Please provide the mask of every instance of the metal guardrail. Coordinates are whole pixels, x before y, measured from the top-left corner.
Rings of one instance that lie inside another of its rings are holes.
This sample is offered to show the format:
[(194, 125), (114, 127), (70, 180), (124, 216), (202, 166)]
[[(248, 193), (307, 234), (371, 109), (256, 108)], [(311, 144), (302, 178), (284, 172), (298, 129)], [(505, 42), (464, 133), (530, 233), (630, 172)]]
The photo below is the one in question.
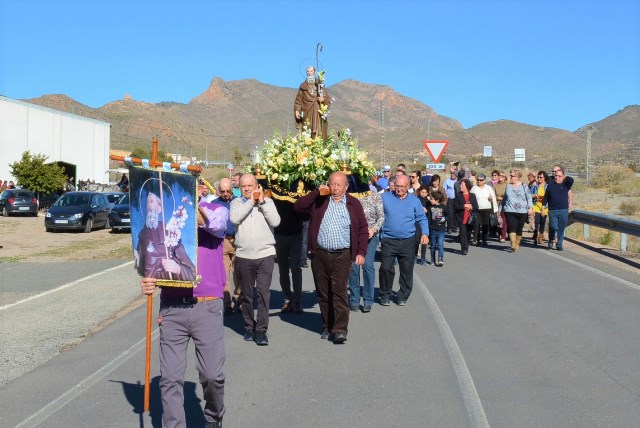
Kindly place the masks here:
[(584, 225), (583, 232), (585, 238), (589, 238), (589, 226), (597, 227), (621, 233), (620, 246), (622, 251), (626, 251), (627, 247), (627, 235), (640, 236), (640, 221), (631, 220), (624, 218), (615, 216), (596, 213), (580, 210), (573, 210), (569, 212), (568, 226), (574, 223), (580, 223)]

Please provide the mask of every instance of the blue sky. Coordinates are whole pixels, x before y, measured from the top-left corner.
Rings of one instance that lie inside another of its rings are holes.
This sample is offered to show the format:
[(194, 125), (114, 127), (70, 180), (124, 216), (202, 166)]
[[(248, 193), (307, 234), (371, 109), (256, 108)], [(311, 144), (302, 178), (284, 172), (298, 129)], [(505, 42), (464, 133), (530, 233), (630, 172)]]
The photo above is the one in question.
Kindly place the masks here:
[(0, 94), (20, 100), (59, 92), (94, 108), (128, 95), (145, 102), (175, 101), (185, 103), (204, 91), (215, 76), (227, 81), (250, 78), (281, 87), (298, 87), (306, 64), (315, 63), (316, 44), (320, 42), (325, 46), (320, 56), (329, 86), (345, 79), (388, 85), (401, 94), (419, 100), (442, 114), (460, 121), (467, 128), (482, 122), (503, 119), (571, 130), (606, 117), (630, 104), (640, 104), (640, 0), (579, 1), (575, 0), (413, 1), (270, 1), (4, 0), (0, 1)]

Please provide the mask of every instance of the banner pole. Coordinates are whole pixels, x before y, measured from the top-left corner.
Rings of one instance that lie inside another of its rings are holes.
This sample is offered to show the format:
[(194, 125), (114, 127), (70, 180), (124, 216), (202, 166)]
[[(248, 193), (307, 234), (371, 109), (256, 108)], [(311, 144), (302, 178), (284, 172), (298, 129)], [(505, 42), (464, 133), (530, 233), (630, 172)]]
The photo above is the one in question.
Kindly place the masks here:
[(151, 351), (152, 345), (151, 340), (153, 305), (153, 295), (147, 295), (147, 314), (146, 337), (146, 345), (145, 368), (144, 402), (144, 412), (150, 412), (150, 383), (151, 361)]

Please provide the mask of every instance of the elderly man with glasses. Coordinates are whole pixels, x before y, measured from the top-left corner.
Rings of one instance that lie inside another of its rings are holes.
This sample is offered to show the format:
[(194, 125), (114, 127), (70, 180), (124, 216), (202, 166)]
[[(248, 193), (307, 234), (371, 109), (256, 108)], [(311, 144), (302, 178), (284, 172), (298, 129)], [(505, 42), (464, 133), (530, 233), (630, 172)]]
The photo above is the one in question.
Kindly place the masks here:
[(388, 164), (383, 167), (383, 176), (378, 179), (377, 184), (381, 187), (382, 191), (384, 191), (388, 189), (389, 185), (389, 180), (391, 176), (391, 168)]
[(413, 269), (415, 261), (415, 240), (416, 224), (419, 224), (421, 229), (420, 244), (427, 245), (429, 241), (429, 232), (428, 221), (420, 201), (416, 196), (408, 193), (409, 181), (408, 176), (398, 175), (396, 179), (394, 192), (386, 192), (382, 196), (385, 220), (382, 226), (380, 235), (381, 243), (382, 260), (379, 272), (380, 304), (384, 306), (390, 306), (392, 289), (395, 275), (394, 261), (397, 257), (400, 274), (399, 282), (400, 288), (397, 294), (397, 306), (405, 306), (412, 291), (413, 281)]
[[(233, 314), (231, 291), (231, 282), (236, 282), (233, 278), (234, 270), (234, 261), (236, 252), (234, 244), (236, 228), (235, 224), (228, 220), (223, 243), (223, 260), (227, 277), (224, 289), (224, 298), (225, 314)], [(230, 210), (231, 201), (236, 198), (233, 194), (233, 184), (231, 178), (222, 178), (218, 184), (217, 189), (218, 197), (212, 203), (220, 205)], [(237, 283), (234, 287), (234, 292), (236, 300), (236, 304), (239, 305), (240, 297), (240, 291)]]
[(549, 228), (549, 234), (548, 249), (552, 249), (554, 239), (557, 239), (556, 248), (559, 251), (563, 251), (563, 244), (565, 231), (568, 220), (568, 211), (573, 207), (573, 195), (571, 189), (574, 182), (573, 178), (565, 175), (564, 168), (559, 165), (554, 165), (552, 170), (553, 178), (548, 184), (546, 192), (544, 196), (543, 205), (548, 206)]

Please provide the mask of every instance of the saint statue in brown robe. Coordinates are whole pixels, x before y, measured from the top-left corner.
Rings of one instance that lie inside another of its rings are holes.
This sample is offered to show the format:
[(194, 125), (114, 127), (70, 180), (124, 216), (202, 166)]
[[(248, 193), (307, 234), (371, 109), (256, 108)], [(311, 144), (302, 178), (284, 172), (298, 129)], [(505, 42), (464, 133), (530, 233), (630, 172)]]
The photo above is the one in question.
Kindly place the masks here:
[(315, 67), (309, 66), (306, 71), (307, 73), (307, 78), (300, 86), (294, 104), (294, 111), (296, 122), (296, 128), (302, 130), (305, 124), (311, 133), (311, 137), (314, 138), (319, 134), (324, 138), (328, 138), (328, 121), (323, 119), (320, 111), (321, 105), (330, 106), (331, 100), (323, 86), (315, 76)]

